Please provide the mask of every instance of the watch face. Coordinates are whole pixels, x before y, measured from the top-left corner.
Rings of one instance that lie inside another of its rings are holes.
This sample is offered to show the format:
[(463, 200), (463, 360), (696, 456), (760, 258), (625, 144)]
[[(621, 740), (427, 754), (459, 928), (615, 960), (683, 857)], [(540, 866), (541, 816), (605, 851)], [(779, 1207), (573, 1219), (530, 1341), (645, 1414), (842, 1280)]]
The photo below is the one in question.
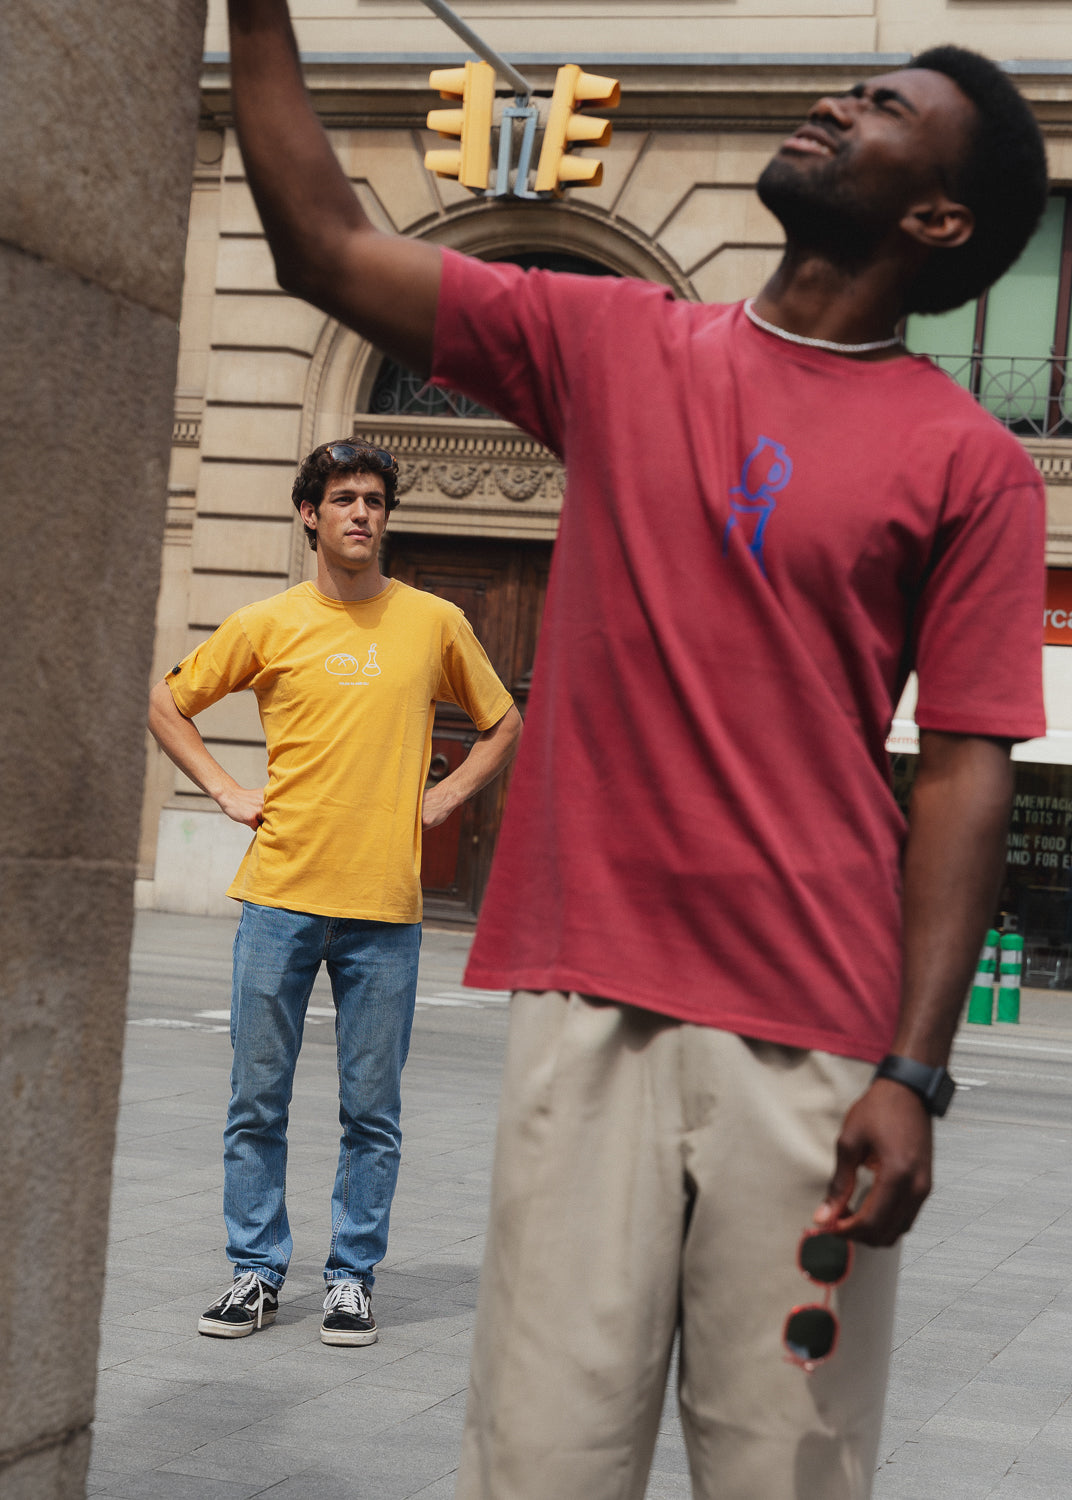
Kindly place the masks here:
[(943, 1069), (931, 1102), (931, 1107), (934, 1114), (939, 1117), (944, 1116), (953, 1098), (956, 1087), (955, 1082), (948, 1072)]

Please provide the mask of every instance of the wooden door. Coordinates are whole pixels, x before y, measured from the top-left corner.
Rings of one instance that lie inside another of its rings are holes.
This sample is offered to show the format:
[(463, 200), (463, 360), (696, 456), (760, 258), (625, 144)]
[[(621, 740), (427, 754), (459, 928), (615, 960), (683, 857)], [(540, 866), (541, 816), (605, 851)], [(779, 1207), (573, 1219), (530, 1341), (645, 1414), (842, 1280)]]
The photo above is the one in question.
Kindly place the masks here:
[[(513, 696), (521, 714), (525, 712), (550, 563), (551, 544), (394, 534), (385, 563), (392, 577), (445, 598), (462, 608), (497, 672)], [(423, 838), (422, 873), (426, 917), (469, 924), (475, 920), (488, 877), (509, 780), (508, 772)], [(430, 785), (458, 766), (474, 742), (478, 731), (461, 709), (451, 704), (439, 704), (434, 721)]]

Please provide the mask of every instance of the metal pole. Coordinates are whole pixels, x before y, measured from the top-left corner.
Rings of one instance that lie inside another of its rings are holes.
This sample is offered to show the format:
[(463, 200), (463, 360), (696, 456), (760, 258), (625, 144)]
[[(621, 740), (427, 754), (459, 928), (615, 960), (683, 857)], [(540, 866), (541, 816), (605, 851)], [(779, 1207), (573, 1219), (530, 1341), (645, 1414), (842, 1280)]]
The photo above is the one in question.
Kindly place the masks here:
[(533, 86), (514, 67), (491, 48), (456, 14), (445, 0), (421, 0), (424, 4), (461, 38), (471, 49), (505, 76), (514, 88), (518, 96), (528, 99), (534, 91)]

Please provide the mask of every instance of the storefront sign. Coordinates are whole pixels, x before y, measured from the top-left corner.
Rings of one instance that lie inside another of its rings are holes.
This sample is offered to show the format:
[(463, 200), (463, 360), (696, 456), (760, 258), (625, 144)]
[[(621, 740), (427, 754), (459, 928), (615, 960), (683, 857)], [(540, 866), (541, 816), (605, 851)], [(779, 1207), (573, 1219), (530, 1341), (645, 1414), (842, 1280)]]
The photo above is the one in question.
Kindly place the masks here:
[(1044, 616), (1044, 642), (1049, 645), (1072, 646), (1072, 569), (1060, 569), (1052, 568), (1047, 570), (1046, 606)]

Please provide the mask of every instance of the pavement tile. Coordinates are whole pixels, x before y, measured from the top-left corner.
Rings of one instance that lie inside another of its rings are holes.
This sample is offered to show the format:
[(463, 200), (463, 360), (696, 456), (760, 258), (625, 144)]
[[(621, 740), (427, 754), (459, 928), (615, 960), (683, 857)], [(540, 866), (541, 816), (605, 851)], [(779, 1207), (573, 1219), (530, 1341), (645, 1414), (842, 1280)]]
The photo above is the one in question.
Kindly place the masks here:
[(110, 1492), (114, 1494), (113, 1486), (121, 1483), (124, 1477), (121, 1473), (108, 1471), (96, 1465), (91, 1459), (86, 1481), (86, 1495), (94, 1497), (105, 1496)]
[(1063, 1466), (1055, 1465), (1047, 1470), (1029, 1469), (1015, 1463), (988, 1494), (988, 1500), (1060, 1500), (1068, 1493), (1069, 1481), (1068, 1463)]
[[(314, 1468), (307, 1468), (301, 1472), (290, 1475), (270, 1488), (255, 1493), (262, 1495), (270, 1495), (272, 1500), (366, 1500), (379, 1500), (363, 1488), (355, 1475), (339, 1476), (324, 1473)], [(360, 1467), (355, 1462), (355, 1468), (360, 1474)]]
[(359, 1436), (359, 1457), (356, 1461), (353, 1449), (322, 1452), (316, 1462), (321, 1474), (344, 1480), (352, 1486), (352, 1494), (362, 1500), (407, 1500), (430, 1484), (450, 1475), (455, 1466), (460, 1429), (445, 1443), (442, 1431), (423, 1438), (404, 1424), (381, 1436), (364, 1434), (358, 1423), (354, 1434)]
[(647, 1500), (688, 1500), (692, 1493), (691, 1486), (687, 1474), (677, 1475), (658, 1475), (653, 1473), (648, 1485), (646, 1493)]
[(195, 1444), (189, 1431), (155, 1429), (150, 1433), (144, 1432), (140, 1417), (103, 1420), (94, 1423), (92, 1454), (94, 1461), (103, 1471), (126, 1476), (149, 1469), (175, 1458)]
[(96, 1406), (96, 1417), (98, 1421), (126, 1416), (133, 1412), (152, 1408), (184, 1392), (187, 1384), (177, 1381), (169, 1381), (134, 1375), (120, 1367), (100, 1369), (98, 1376)]
[(454, 1500), (455, 1490), (455, 1472), (453, 1469), (449, 1474), (435, 1481), (430, 1485), (412, 1493), (412, 1500)]
[(159, 1472), (190, 1477), (203, 1477), (250, 1484), (249, 1494), (256, 1494), (309, 1465), (310, 1455), (304, 1447), (294, 1452), (290, 1463), (284, 1448), (277, 1446), (267, 1447), (260, 1441), (241, 1432), (203, 1443), (185, 1454), (160, 1466)]
[(374, 1372), (376, 1383), (383, 1388), (410, 1391), (430, 1396), (437, 1400), (466, 1391), (468, 1384), (469, 1358), (468, 1337), (462, 1340), (463, 1347), (456, 1352), (422, 1349), (396, 1360)]
[(118, 1500), (248, 1500), (259, 1491), (244, 1480), (227, 1480), (213, 1476), (193, 1475), (158, 1469), (153, 1469), (133, 1476), (113, 1486), (108, 1494)]
[(934, 1434), (926, 1442), (910, 1441), (903, 1444), (881, 1464), (876, 1473), (873, 1500), (980, 1500), (1015, 1460), (1018, 1450), (1015, 1444), (993, 1443), (977, 1437), (960, 1439), (944, 1434)]
[(352, 1458), (355, 1437), (359, 1431), (362, 1445), (376, 1432), (397, 1426), (403, 1419), (435, 1404), (436, 1398), (415, 1391), (383, 1388), (364, 1381), (358, 1388), (351, 1382), (280, 1411), (271, 1418), (251, 1426), (248, 1430), (250, 1435), (272, 1445), (315, 1442), (329, 1449), (339, 1447)]
[(1068, 1398), (1045, 1426), (1036, 1445), (1042, 1451), (1061, 1451), (1067, 1455), (1072, 1453), (1072, 1398)]
[[(98, 1360), (99, 1368), (107, 1369), (145, 1358), (150, 1355), (159, 1354), (178, 1345), (182, 1340), (172, 1333), (138, 1329), (106, 1321), (101, 1327)], [(181, 1374), (175, 1377), (160, 1376), (160, 1378), (184, 1378)], [(157, 1373), (151, 1370), (142, 1373)]]

